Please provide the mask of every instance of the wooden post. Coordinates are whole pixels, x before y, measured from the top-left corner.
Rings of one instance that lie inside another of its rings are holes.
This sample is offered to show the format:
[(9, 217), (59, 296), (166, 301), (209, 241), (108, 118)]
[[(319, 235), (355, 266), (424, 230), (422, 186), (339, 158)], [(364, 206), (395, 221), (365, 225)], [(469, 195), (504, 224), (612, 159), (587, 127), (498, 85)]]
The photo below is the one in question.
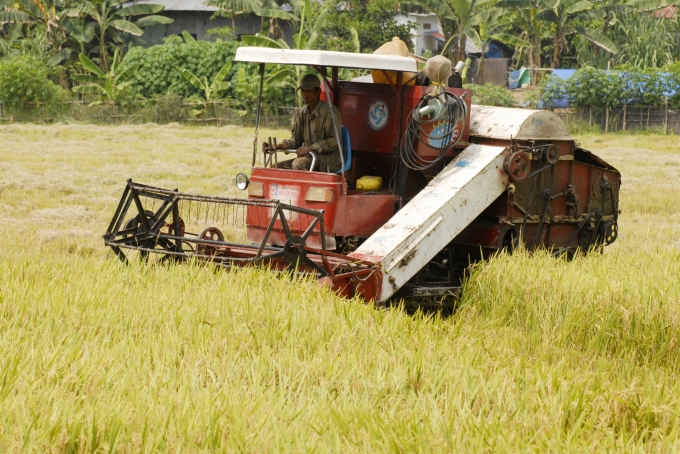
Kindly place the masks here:
[(609, 110), (608, 106), (606, 107), (605, 108), (605, 133), (609, 132), (608, 131), (609, 117)]
[(668, 131), (669, 127), (668, 122), (668, 97), (665, 97), (664, 101), (665, 105), (665, 134), (668, 135)]
[(3, 117), (2, 103), (0, 100), (0, 121)]
[(623, 109), (623, 118), (622, 127), (625, 132), (626, 129), (626, 122), (627, 108), (627, 104), (624, 100)]
[(647, 128), (651, 127), (650, 126), (650, 118), (651, 106), (648, 106), (647, 119)]
[(589, 126), (592, 126), (592, 103), (589, 107)]

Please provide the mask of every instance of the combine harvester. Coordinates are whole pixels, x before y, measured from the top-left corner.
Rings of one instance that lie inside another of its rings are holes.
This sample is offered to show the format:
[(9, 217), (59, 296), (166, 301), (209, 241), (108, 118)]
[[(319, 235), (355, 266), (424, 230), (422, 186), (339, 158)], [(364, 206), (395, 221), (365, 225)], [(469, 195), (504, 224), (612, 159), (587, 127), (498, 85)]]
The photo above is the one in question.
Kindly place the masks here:
[[(129, 182), (103, 239), (124, 262), (133, 250), (143, 257), (158, 253), (165, 259), (206, 261), (228, 267), (259, 266), (316, 274), (321, 282), (347, 298), (355, 296), (381, 303), (393, 297), (441, 302), (460, 291), (461, 280), (468, 265), (503, 249), (513, 250), (520, 242), (530, 251), (540, 247), (569, 256), (613, 243), (617, 236), (620, 172), (596, 156), (578, 146), (556, 114), (543, 111), (471, 105), (471, 92), (461, 88), (445, 88), (449, 74), (457, 74), (444, 64), (446, 77), (439, 77), (442, 67), (427, 63), (425, 73), (438, 84), (419, 86), (409, 79), (418, 72), (416, 60), (410, 57), (244, 47), (237, 50), (235, 61), (257, 63), (260, 68), (260, 101), (266, 64), (302, 65), (315, 68), (322, 78), (322, 99), (331, 101), (341, 111), (341, 124), (335, 124), (343, 165), (337, 174), (276, 168), (277, 153), (263, 153), (255, 131), (251, 175), (238, 174), (236, 183), (240, 190), (247, 190), (248, 198), (213, 197), (186, 193)], [(369, 70), (387, 83), (375, 83), (367, 76), (350, 81), (339, 80), (340, 68)]]

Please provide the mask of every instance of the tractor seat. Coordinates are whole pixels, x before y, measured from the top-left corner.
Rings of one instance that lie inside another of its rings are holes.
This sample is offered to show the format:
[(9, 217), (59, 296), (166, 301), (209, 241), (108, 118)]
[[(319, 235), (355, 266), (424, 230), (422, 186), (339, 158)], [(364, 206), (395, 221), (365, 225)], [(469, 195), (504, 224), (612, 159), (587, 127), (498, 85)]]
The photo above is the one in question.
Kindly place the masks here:
[(352, 161), (352, 156), (350, 138), (348, 129), (343, 125), (341, 128), (341, 140), (342, 148), (344, 163), (344, 169), (342, 168), (335, 173), (340, 174), (344, 171), (346, 172), (350, 169)]

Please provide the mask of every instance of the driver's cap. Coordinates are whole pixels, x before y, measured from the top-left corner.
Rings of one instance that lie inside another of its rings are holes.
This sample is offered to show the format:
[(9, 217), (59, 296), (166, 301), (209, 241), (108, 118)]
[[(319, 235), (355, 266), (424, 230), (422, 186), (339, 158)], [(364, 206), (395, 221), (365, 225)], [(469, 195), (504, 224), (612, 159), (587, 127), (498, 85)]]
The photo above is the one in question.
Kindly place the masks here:
[(312, 74), (308, 74), (303, 77), (303, 78), (300, 84), (299, 89), (309, 89), (320, 88), (320, 81), (318, 77), (316, 75)]

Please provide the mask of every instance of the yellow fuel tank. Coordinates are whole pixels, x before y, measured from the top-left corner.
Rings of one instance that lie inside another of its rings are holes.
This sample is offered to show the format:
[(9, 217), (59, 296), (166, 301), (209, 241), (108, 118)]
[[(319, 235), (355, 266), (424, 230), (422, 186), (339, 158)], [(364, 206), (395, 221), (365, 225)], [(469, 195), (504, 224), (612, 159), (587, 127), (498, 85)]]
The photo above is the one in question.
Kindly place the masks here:
[(356, 190), (360, 192), (377, 191), (382, 188), (383, 181), (381, 177), (377, 176), (365, 176), (360, 178), (356, 182)]

